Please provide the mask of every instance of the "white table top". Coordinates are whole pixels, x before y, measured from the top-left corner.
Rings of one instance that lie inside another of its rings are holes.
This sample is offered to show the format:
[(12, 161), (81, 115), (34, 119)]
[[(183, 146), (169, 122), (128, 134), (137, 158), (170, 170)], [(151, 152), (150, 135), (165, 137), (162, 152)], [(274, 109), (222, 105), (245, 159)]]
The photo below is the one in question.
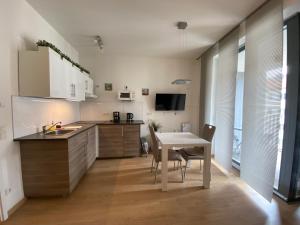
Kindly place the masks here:
[(180, 146), (184, 147), (189, 146), (201, 146), (210, 145), (211, 143), (189, 132), (176, 132), (158, 133), (159, 132), (155, 133), (158, 139), (162, 145), (167, 145), (180, 147)]

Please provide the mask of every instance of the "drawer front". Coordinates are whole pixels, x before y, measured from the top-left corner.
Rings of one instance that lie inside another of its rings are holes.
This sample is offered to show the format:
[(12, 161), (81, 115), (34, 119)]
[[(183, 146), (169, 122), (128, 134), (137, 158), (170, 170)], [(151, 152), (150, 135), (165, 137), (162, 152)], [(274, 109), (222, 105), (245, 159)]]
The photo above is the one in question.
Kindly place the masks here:
[(84, 144), (75, 150), (73, 155), (72, 153), (72, 157), (69, 158), (69, 175), (70, 187), (70, 191), (73, 191), (82, 177), (86, 172), (87, 168), (86, 155), (86, 147)]
[(86, 145), (88, 141), (88, 131), (83, 131), (85, 132), (80, 133), (77, 135), (76, 135), (68, 140), (69, 146), (69, 151), (77, 148), (82, 145)]
[(140, 153), (140, 126), (138, 125), (124, 125), (124, 135), (123, 139), (124, 147), (124, 156), (138, 156)]
[(89, 129), (88, 132), (88, 137), (87, 154), (87, 165), (89, 169), (91, 166), (94, 162), (96, 158), (96, 131), (94, 126), (93, 128)]
[(69, 176), (70, 188), (70, 192), (73, 191), (82, 177), (86, 172), (87, 168), (87, 153), (88, 135), (88, 131), (85, 131), (69, 139), (68, 143), (69, 163)]
[(122, 157), (123, 155), (123, 135), (124, 133), (123, 126), (119, 125), (110, 125), (104, 126), (106, 125), (103, 125), (99, 126), (99, 157), (102, 158), (107, 158)]

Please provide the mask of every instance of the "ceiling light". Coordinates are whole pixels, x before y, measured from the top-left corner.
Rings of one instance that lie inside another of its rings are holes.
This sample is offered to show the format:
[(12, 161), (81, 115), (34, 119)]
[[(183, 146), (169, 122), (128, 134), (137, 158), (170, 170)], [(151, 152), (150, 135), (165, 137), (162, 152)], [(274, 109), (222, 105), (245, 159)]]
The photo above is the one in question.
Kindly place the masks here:
[[(184, 32), (188, 25), (188, 23), (184, 21), (180, 21), (176, 23), (177, 29), (181, 31), (182, 33), (181, 32), (183, 43), (182, 42), (183, 48), (185, 47), (185, 43), (184, 43), (186, 38), (183, 36), (185, 36), (185, 32)], [(189, 79), (178, 79), (174, 80), (171, 84), (180, 85), (190, 84), (191, 82), (191, 80)]]

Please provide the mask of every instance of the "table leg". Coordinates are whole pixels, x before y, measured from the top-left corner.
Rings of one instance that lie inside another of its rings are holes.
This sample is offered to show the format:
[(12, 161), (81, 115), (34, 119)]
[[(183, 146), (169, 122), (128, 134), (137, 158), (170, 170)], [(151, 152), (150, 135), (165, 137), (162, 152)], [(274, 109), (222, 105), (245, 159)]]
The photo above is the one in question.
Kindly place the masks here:
[(210, 188), (211, 173), (210, 168), (211, 170), (211, 145), (206, 145), (204, 151), (204, 163), (203, 178), (203, 182), (204, 188)]
[(161, 176), (162, 182), (161, 181), (162, 185), (162, 191), (167, 191), (168, 177), (168, 147), (166, 146), (162, 146), (161, 155), (162, 153), (162, 172)]

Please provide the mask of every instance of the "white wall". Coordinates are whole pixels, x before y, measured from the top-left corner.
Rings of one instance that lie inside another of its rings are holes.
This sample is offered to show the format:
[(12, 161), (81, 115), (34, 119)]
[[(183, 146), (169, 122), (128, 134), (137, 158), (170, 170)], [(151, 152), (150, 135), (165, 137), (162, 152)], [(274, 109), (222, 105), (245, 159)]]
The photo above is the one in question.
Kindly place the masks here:
[[(18, 95), (18, 50), (30, 49), (31, 50), (35, 48), (35, 42), (40, 39), (45, 39), (53, 43), (75, 60), (78, 60), (78, 54), (74, 48), (69, 44), (24, 0), (2, 0), (0, 3), (0, 65), (0, 171), (2, 179), (0, 181), (0, 191), (3, 203), (4, 212), (7, 217), (7, 211), (12, 208), (15, 204), (23, 198), (22, 180), (21, 176), (20, 163), (19, 144), (13, 142), (12, 111), (11, 95)], [(32, 114), (36, 113), (33, 109)], [(10, 193), (4, 193), (7, 192), (11, 189)]]
[[(198, 61), (194, 60), (178, 59), (123, 56), (112, 56), (103, 54), (87, 55), (81, 55), (80, 59), (81, 63), (91, 70), (92, 77), (96, 86), (95, 93), (100, 97), (93, 102), (81, 103), (81, 120), (103, 120), (112, 119), (112, 111), (119, 111), (124, 113), (131, 112), (135, 114), (135, 119), (141, 119), (145, 121), (154, 120), (162, 124), (162, 131), (179, 131), (182, 122), (191, 122), (193, 131), (198, 133), (199, 127), (200, 77), (200, 65)], [(159, 112), (154, 110), (155, 94), (159, 92), (164, 93), (187, 93), (186, 106), (186, 110), (182, 112)], [(130, 90), (135, 91), (137, 100), (133, 103), (122, 103), (117, 100), (117, 92), (123, 89), (127, 85)], [(171, 82), (179, 78), (184, 78), (191, 79), (192, 83), (188, 85), (172, 85)], [(104, 91), (104, 83), (112, 83), (113, 87), (113, 92)], [(150, 92), (150, 96), (142, 96), (141, 92), (142, 88), (149, 88)], [(142, 128), (142, 136), (148, 133), (145, 124)]]

